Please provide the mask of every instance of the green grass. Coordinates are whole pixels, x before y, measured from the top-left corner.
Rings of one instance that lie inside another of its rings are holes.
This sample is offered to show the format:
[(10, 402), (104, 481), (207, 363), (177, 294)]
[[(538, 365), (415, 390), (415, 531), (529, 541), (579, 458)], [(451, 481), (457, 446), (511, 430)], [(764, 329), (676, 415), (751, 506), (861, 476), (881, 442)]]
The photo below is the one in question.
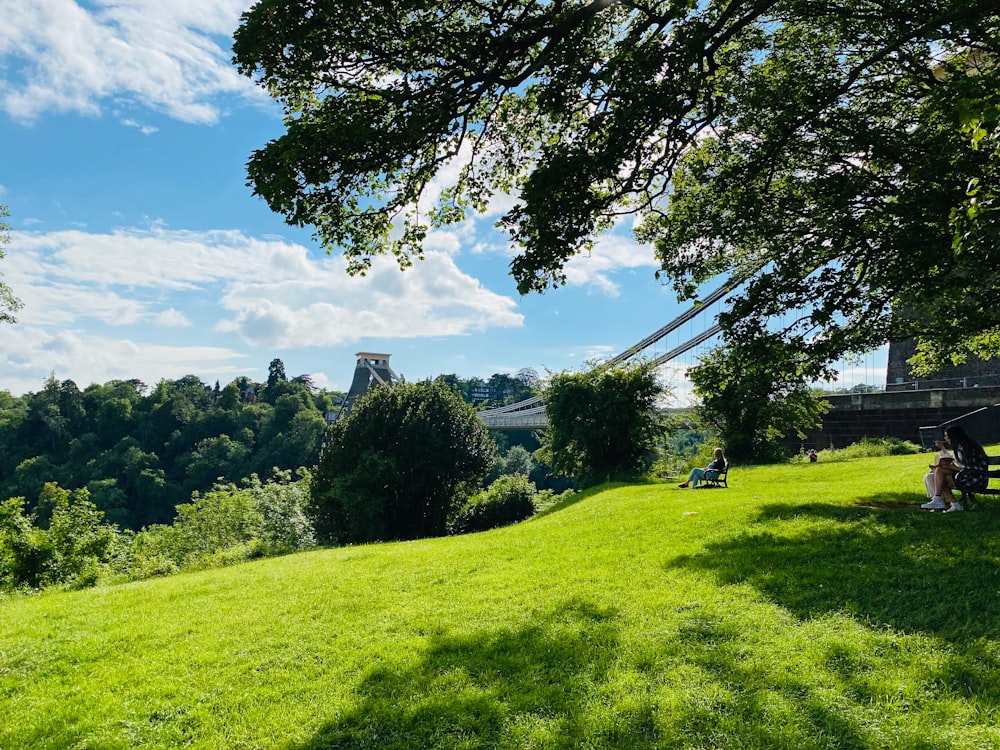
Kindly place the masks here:
[(1000, 748), (1000, 501), (988, 498), (978, 513), (944, 515), (856, 504), (920, 503), (926, 455), (731, 470), (730, 489), (682, 490), (663, 484), (604, 487), (518, 526), (462, 537), (325, 550), (121, 586), (0, 601), (0, 748), (392, 748)]

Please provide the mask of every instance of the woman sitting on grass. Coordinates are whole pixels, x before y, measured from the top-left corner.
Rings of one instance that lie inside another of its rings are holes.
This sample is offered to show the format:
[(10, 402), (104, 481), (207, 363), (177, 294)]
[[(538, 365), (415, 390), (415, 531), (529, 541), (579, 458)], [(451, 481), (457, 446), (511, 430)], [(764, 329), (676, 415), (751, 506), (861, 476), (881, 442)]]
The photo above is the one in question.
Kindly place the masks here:
[[(953, 489), (972, 491), (985, 489), (988, 483), (989, 460), (982, 446), (970, 437), (961, 426), (955, 425), (945, 430), (945, 439), (954, 451), (955, 461), (941, 461), (934, 470), (935, 478), (935, 496), (921, 507), (928, 510), (963, 511), (965, 507), (953, 497)], [(944, 504), (947, 498), (948, 505)]]
[(698, 483), (705, 479), (707, 473), (711, 472), (715, 472), (716, 476), (726, 468), (726, 461), (721, 447), (714, 449), (714, 459), (709, 465), (704, 468), (693, 468), (690, 473), (688, 480), (678, 486), (686, 489), (689, 485), (693, 488), (697, 487)]

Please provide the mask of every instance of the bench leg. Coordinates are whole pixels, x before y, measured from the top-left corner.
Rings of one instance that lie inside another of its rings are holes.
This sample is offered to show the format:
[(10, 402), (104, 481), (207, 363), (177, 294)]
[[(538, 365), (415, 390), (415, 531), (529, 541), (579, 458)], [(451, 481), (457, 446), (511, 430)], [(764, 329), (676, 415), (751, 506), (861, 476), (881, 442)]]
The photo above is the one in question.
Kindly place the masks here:
[(977, 500), (974, 492), (967, 490), (955, 490), (961, 495), (960, 500), (966, 511), (971, 511), (975, 509), (977, 505)]

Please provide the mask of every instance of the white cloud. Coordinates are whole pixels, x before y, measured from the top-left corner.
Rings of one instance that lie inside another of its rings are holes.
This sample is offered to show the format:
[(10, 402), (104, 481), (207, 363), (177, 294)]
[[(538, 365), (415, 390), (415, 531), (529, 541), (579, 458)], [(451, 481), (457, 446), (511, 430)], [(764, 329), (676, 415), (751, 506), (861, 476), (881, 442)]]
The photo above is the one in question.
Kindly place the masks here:
[[(343, 257), (312, 257), (305, 247), (277, 239), (252, 238), (235, 231), (191, 232), (156, 228), (149, 230), (120, 230), (104, 235), (72, 230), (49, 233), (13, 232), (4, 264), (5, 280), (24, 302), (17, 325), (4, 327), (4, 362), (0, 387), (13, 388), (27, 382), (32, 389), (52, 370), (78, 380), (103, 382), (114, 377), (149, 377), (148, 372), (178, 371), (205, 353), (209, 362), (242, 356), (229, 349), (168, 346), (155, 331), (194, 326), (238, 337), (233, 344), (281, 349), (344, 344), (372, 338), (416, 338), (469, 335), (497, 327), (519, 327), (524, 324), (515, 300), (486, 289), (444, 253), (428, 252), (425, 260), (402, 272), (391, 258), (378, 258), (367, 277), (348, 277)], [(112, 331), (130, 326), (134, 329), (117, 335)]]
[(160, 327), (188, 327), (192, 325), (191, 320), (181, 312), (173, 308), (170, 308), (160, 313), (156, 317), (155, 324)]
[[(615, 273), (632, 269), (655, 269), (658, 265), (651, 246), (641, 245), (631, 239), (615, 233), (609, 233), (599, 237), (591, 253), (575, 255), (565, 264), (565, 271), (568, 284), (574, 286), (593, 286), (608, 296), (615, 297), (620, 293), (619, 287), (612, 277)], [(649, 275), (651, 280), (654, 274), (650, 270)]]
[(614, 347), (607, 345), (591, 345), (584, 351), (584, 362), (599, 361), (607, 360), (618, 353)]
[(35, 0), (20, 2), (4, 2), (4, 22), (0, 27), (0, 63), (7, 72), (7, 80), (0, 82), (0, 107), (16, 120), (32, 121), (47, 111), (98, 114), (106, 103), (147, 106), (180, 121), (211, 124), (219, 118), (218, 96), (227, 94), (264, 99), (263, 93), (231, 66), (229, 46), (241, 12), (249, 8), (249, 0), (97, 0), (85, 6), (75, 0)]
[[(590, 287), (610, 298), (620, 295), (620, 285), (614, 278), (617, 273), (634, 272), (639, 269), (652, 281), (655, 271), (659, 266), (652, 246), (640, 244), (629, 236), (627, 216), (612, 230), (598, 237), (590, 253), (580, 253), (569, 258), (564, 266), (567, 284), (571, 286)], [(494, 239), (486, 244), (477, 237), (470, 241), (464, 241), (462, 246), (472, 254), (495, 253), (512, 258), (520, 251), (509, 242), (505, 244)], [(494, 237), (504, 237), (498, 233)]]
[(143, 135), (149, 135), (157, 132), (159, 129), (153, 126), (145, 125), (131, 118), (126, 118), (121, 120), (121, 124), (128, 127), (132, 127), (138, 129)]
[(218, 331), (237, 333), (257, 345), (273, 347), (302, 346), (325, 346), (350, 343), (369, 338), (418, 338), (472, 334), (493, 327), (520, 327), (524, 317), (515, 311), (516, 301), (487, 290), (476, 280), (461, 271), (450, 257), (440, 253), (427, 253), (425, 260), (402, 272), (391, 258), (378, 258), (366, 278), (351, 278), (345, 274), (341, 258), (331, 258), (313, 267), (308, 275), (292, 280), (248, 277), (232, 284), (221, 304), (234, 315), (218, 324)]
[(81, 387), (114, 379), (139, 378), (150, 385), (164, 378), (176, 378), (192, 373), (203, 375), (208, 369), (216, 376), (245, 374), (245, 355), (232, 349), (203, 346), (172, 346), (99, 336), (79, 329), (54, 330), (45, 327), (18, 325), (0, 327), (0, 372), (4, 373), (0, 387), (16, 394), (39, 390), (47, 377), (53, 373), (59, 380), (72, 379)]

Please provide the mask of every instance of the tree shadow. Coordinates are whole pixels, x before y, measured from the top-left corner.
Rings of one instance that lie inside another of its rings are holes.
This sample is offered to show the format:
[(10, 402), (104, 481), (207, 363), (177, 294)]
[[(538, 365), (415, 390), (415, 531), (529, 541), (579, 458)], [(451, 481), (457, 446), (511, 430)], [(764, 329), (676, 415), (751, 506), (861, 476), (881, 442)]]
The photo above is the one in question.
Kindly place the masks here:
[[(1000, 664), (992, 639), (1000, 632), (1000, 540), (1000, 514), (922, 514), (819, 504), (766, 506), (735, 536), (708, 543), (702, 552), (669, 560), (666, 566), (713, 574), (721, 583), (748, 585), (801, 619), (847, 614), (868, 627), (873, 641), (859, 646), (854, 629), (831, 629), (800, 671), (746, 647), (760, 638), (759, 628), (729, 614), (724, 602), (691, 602), (660, 612), (655, 637), (636, 642), (618, 609), (574, 598), (498, 628), (428, 636), (416, 654), (402, 646), (399, 654), (373, 651), (373, 660), (345, 702), (317, 706), (326, 720), (312, 736), (288, 750), (539, 747), (569, 750), (584, 746), (626, 750), (723, 746), (867, 748), (881, 746), (883, 711), (928, 711), (925, 721), (936, 721), (932, 696), (939, 692), (967, 698), (989, 716), (1000, 707)], [(940, 637), (946, 648), (924, 677), (900, 687), (890, 676), (920, 657), (883, 627)], [(952, 746), (945, 737), (958, 726), (945, 723), (934, 739), (921, 734), (928, 726), (918, 721), (896, 725), (903, 746)], [(974, 719), (961, 722), (972, 731), (981, 730), (984, 722)], [(905, 497), (885, 495), (872, 500), (903, 503)]]
[[(856, 728), (824, 704), (825, 698), (811, 685), (796, 686), (796, 715), (806, 725), (797, 742), (787, 743), (761, 727), (774, 726), (774, 709), (759, 691), (759, 675), (749, 673), (741, 663), (743, 633), (733, 625), (697, 606), (682, 613), (675, 640), (649, 644), (648, 652), (622, 665), (617, 612), (575, 601), (522, 627), (465, 636), (434, 638), (424, 656), (401, 667), (383, 663), (368, 670), (357, 689), (354, 707), (332, 720), (294, 750), (539, 747), (569, 750), (587, 746), (611, 750), (645, 750), (673, 746), (725, 746), (731, 739), (765, 732), (765, 747), (801, 748), (802, 740), (820, 732), (836, 737), (837, 747), (867, 747)], [(675, 669), (709, 675), (701, 684), (681, 687), (684, 697), (665, 711), (654, 691)], [(624, 698), (621, 673), (629, 675), (627, 682), (634, 692)]]
[(522, 725), (543, 726), (567, 739), (566, 748), (583, 731), (576, 710), (595, 685), (603, 684), (618, 647), (617, 612), (574, 600), (519, 627), (457, 636), (433, 636), (425, 653), (400, 665), (384, 663), (370, 667), (358, 686), (355, 707), (324, 726), (306, 743), (295, 746), (295, 750), (354, 748), (407, 749), (425, 747), (498, 747), (508, 741), (513, 726)]
[[(382, 662), (369, 668), (357, 686), (351, 708), (332, 715), (306, 742), (290, 746), (289, 750), (546, 747), (561, 750), (591, 747), (613, 750), (652, 750), (667, 747), (713, 747), (744, 746), (793, 749), (826, 747), (869, 748), (877, 746), (868, 728), (851, 715), (883, 697), (867, 684), (866, 670), (855, 668), (849, 641), (833, 643), (828, 665), (817, 674), (792, 674), (757, 658), (746, 658), (747, 631), (725, 612), (697, 603), (682, 605), (663, 619), (663, 637), (643, 641), (640, 648), (626, 648), (622, 642), (620, 614), (576, 599), (517, 627), (458, 636), (435, 636), (419, 658)], [(975, 691), (984, 679), (972, 668), (950, 660), (944, 679), (965, 682)]]
[(600, 494), (614, 485), (600, 485), (574, 491), (563, 497), (553, 504), (534, 514), (531, 518), (539, 518), (553, 514), (562, 511), (591, 497)]
[[(736, 535), (706, 544), (700, 553), (668, 559), (666, 566), (687, 568), (713, 573), (723, 584), (747, 584), (802, 619), (842, 612), (878, 626), (945, 638), (954, 643), (967, 645), (983, 637), (1000, 637), (1000, 540), (1000, 515), (993, 508), (984, 512), (951, 514), (909, 512), (912, 496), (885, 493), (865, 499), (865, 505), (845, 506), (818, 503), (802, 505), (767, 505)], [(907, 510), (888, 509), (888, 504), (905, 506)]]

